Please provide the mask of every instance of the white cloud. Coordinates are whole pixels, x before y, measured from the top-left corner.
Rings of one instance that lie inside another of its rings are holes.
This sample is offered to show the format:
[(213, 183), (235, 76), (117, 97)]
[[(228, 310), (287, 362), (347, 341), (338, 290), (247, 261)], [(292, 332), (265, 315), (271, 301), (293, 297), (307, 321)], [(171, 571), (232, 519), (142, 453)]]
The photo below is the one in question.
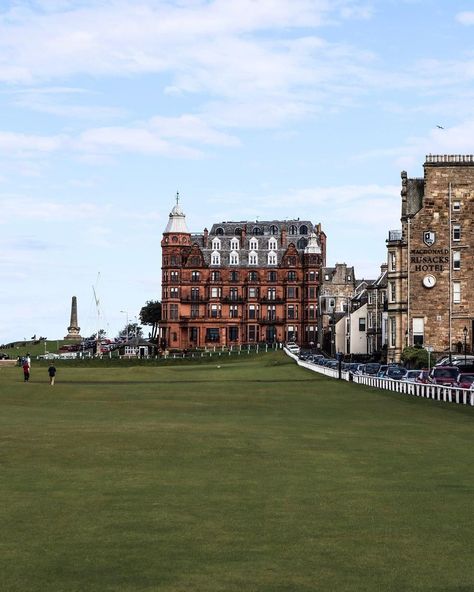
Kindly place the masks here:
[(465, 12), (461, 12), (456, 15), (456, 20), (460, 23), (464, 25), (474, 25), (474, 11), (463, 11)]

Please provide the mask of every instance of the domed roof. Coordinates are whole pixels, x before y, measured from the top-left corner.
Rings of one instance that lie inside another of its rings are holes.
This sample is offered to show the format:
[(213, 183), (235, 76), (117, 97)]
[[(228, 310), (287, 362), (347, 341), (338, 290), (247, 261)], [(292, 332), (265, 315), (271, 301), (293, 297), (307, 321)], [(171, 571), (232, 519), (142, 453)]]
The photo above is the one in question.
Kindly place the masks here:
[(179, 204), (179, 193), (177, 193), (175, 206), (172, 209), (169, 215), (169, 220), (164, 233), (182, 233), (189, 234), (185, 219), (185, 215), (181, 208)]
[(304, 250), (304, 253), (313, 253), (320, 254), (321, 250), (320, 246), (318, 242), (317, 235), (313, 232), (312, 232), (309, 238), (308, 244), (307, 245)]

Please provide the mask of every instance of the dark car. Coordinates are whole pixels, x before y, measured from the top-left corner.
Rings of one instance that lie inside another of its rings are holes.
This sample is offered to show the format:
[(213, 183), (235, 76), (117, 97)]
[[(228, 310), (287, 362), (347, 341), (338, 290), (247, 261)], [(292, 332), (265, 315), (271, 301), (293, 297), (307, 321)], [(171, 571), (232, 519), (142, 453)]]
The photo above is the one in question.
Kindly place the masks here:
[(389, 366), (386, 373), (386, 377), (395, 380), (400, 380), (407, 374), (407, 370), (406, 369), (399, 366)]
[(364, 374), (373, 376), (377, 375), (378, 372), (380, 368), (380, 364), (378, 363), (366, 363), (364, 369)]
[(457, 382), (457, 378), (459, 373), (459, 368), (451, 366), (436, 366), (431, 370), (429, 378), (432, 383), (439, 385), (449, 386), (453, 386)]
[(388, 365), (381, 365), (377, 373), (377, 377), (385, 377), (388, 367)]
[(0, 353), (0, 360), (5, 360), (9, 359), (9, 355), (4, 353)]
[(461, 388), (470, 389), (472, 384), (474, 381), (474, 373), (461, 373), (458, 375), (456, 387), (457, 386)]

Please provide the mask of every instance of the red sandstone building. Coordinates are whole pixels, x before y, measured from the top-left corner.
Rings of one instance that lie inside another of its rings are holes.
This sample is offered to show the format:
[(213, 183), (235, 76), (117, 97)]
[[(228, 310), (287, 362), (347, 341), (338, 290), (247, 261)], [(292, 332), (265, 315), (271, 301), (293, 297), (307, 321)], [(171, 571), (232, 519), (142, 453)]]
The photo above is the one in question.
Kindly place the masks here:
[(192, 234), (188, 231), (184, 215), (178, 202), (171, 212), (162, 240), (162, 346), (173, 349), (185, 349), (218, 346), (232, 346), (262, 342), (270, 343), (293, 341), (305, 346), (317, 342), (318, 318), (318, 290), (320, 270), (326, 263), (326, 237), (319, 224), (315, 226), (310, 221), (292, 220), (288, 221), (226, 222), (214, 224), (211, 229), (199, 234)]

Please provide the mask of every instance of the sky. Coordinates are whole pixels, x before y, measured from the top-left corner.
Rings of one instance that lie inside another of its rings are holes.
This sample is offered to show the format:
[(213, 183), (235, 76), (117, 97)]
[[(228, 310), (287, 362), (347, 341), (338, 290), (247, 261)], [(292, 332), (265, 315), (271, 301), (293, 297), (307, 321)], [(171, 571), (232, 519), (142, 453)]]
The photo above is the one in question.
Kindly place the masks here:
[(385, 243), (389, 230), (400, 228), (400, 172), (405, 169), (410, 177), (422, 177), (425, 154), (474, 154), (474, 2), (437, 0), (0, 0), (0, 344), (40, 335), (59, 340), (67, 334), (72, 296), (77, 296), (81, 335), (90, 335), (100, 326), (113, 338), (128, 320), (133, 323), (144, 303), (161, 298), (161, 238), (178, 190), (189, 230), (194, 233), (223, 220), (305, 219), (321, 224), (328, 237), (327, 265), (344, 262), (355, 267), (356, 278), (375, 278), (386, 258)]

